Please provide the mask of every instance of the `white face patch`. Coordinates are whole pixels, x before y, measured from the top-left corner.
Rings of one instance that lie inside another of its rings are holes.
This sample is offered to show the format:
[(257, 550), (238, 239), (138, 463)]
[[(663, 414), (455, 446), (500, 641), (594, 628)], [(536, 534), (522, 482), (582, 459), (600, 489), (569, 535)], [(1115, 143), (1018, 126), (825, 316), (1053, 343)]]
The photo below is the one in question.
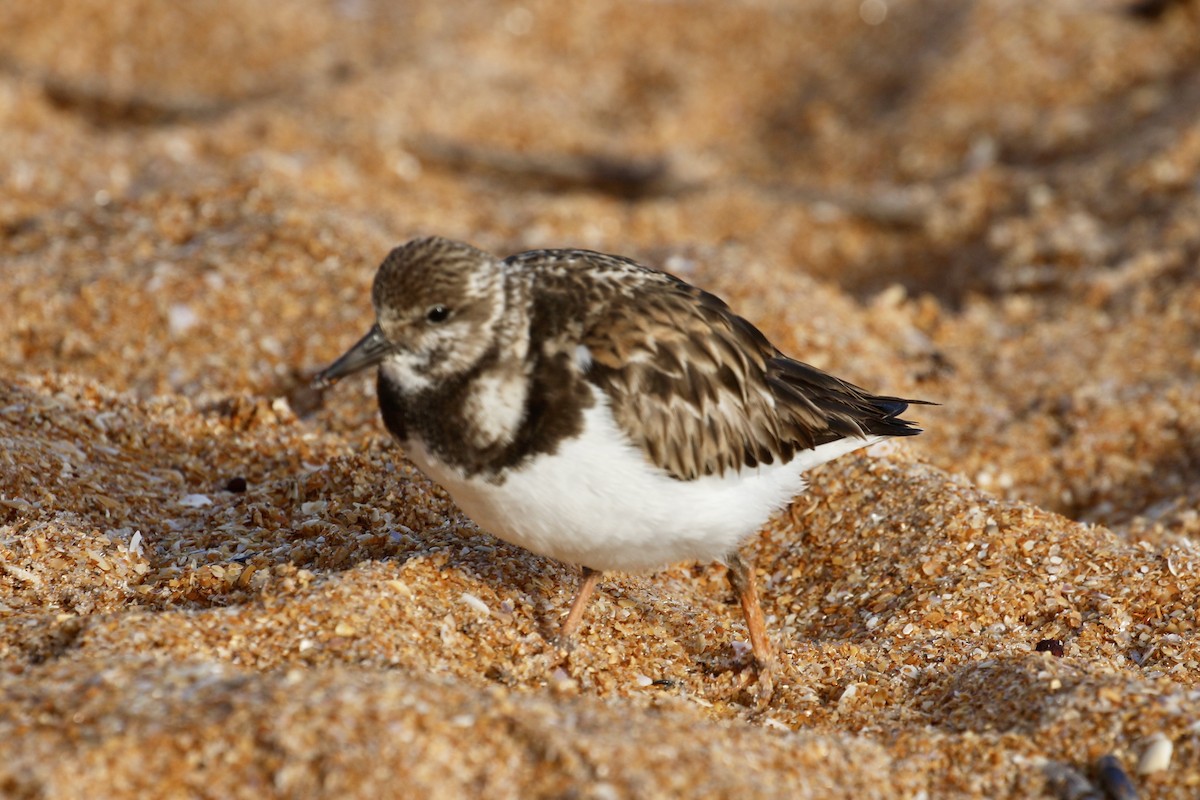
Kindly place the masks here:
[(398, 386), (404, 394), (413, 394), (429, 388), (432, 384), (430, 377), (424, 373), (424, 366), (413, 352), (400, 351), (389, 354), (380, 365), (380, 370), (390, 382)]
[(464, 412), (469, 422), (468, 434), (472, 437), (472, 445), (479, 447), (486, 447), (512, 440), (524, 416), (526, 397), (529, 384), (523, 373), (483, 373), (474, 381), (471, 393), (467, 396)]

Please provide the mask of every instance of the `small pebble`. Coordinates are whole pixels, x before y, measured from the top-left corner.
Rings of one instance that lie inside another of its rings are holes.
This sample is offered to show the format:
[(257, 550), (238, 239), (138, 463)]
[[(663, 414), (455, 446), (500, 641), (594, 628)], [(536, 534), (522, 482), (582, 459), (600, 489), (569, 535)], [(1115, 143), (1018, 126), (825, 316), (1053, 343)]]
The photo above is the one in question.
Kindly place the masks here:
[(1137, 800), (1138, 794), (1131, 780), (1116, 757), (1110, 754), (1102, 757), (1097, 761), (1096, 766), (1099, 782), (1111, 800)]
[(1050, 761), (1045, 764), (1043, 770), (1051, 789), (1059, 800), (1104, 800), (1101, 794), (1086, 778), (1073, 768), (1065, 763), (1054, 761)]
[(1035, 652), (1048, 652), (1055, 657), (1060, 658), (1064, 656), (1064, 646), (1062, 641), (1057, 639), (1045, 639), (1038, 641), (1035, 647)]
[(573, 694), (577, 693), (579, 687), (578, 682), (569, 675), (562, 667), (558, 667), (551, 673), (549, 683), (551, 690), (559, 694)]
[(484, 615), (490, 615), (490, 609), (486, 603), (475, 595), (464, 591), (461, 595), (461, 600), (467, 605)]
[(1149, 737), (1137, 765), (1137, 775), (1147, 775), (1163, 771), (1169, 767), (1173, 752), (1173, 744), (1165, 735), (1160, 732)]
[(244, 493), (248, 487), (247, 479), (241, 476), (237, 476), (229, 480), (225, 486), (225, 490), (232, 493)]
[(171, 306), (168, 311), (168, 329), (173, 336), (181, 336), (195, 326), (200, 320), (199, 315), (187, 305), (179, 303)]

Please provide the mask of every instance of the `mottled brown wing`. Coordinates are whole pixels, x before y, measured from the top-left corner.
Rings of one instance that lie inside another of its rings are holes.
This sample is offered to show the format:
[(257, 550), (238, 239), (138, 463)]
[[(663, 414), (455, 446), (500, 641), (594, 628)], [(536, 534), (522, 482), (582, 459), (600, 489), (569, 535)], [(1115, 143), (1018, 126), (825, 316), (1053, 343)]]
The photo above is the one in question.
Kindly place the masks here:
[(593, 360), (586, 377), (608, 393), (617, 421), (655, 464), (682, 480), (790, 458), (799, 450), (849, 435), (864, 435), (862, 426), (855, 427), (853, 402), (845, 402), (848, 411), (831, 416), (812, 392), (831, 392), (850, 385), (783, 357), (752, 324), (734, 314), (719, 298), (665, 275), (648, 276), (632, 296), (613, 297), (603, 312), (587, 323), (583, 337)]

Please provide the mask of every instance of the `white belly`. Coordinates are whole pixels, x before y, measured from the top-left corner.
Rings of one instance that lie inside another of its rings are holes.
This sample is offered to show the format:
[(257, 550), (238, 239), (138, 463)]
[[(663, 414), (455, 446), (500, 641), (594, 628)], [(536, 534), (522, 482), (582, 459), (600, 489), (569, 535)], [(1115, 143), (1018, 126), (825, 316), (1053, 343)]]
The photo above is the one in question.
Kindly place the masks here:
[(603, 394), (597, 393), (597, 403), (586, 411), (582, 437), (560, 443), (555, 455), (537, 457), (513, 472), (499, 485), (476, 479), (466, 480), (460, 471), (435, 460), (418, 441), (407, 442), (406, 452), (417, 466), (446, 489), (459, 507), (484, 530), (535, 553), (598, 570), (641, 571), (688, 560), (711, 561), (730, 555), (743, 540), (760, 529), (770, 517), (804, 489), (804, 470), (877, 441), (878, 437), (839, 441), (797, 454), (793, 461), (688, 481), (677, 480), (653, 465), (618, 429)]

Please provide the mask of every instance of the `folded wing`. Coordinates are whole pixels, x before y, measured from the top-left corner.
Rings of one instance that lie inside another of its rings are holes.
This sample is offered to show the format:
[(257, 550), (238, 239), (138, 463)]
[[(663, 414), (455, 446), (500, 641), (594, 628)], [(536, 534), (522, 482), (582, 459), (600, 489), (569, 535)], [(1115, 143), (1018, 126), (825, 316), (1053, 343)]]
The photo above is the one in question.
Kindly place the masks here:
[(614, 295), (584, 322), (584, 342), (592, 358), (585, 377), (608, 393), (617, 422), (653, 462), (681, 481), (764, 464), (790, 461), (796, 452), (847, 437), (912, 435), (921, 432), (910, 422), (899, 418), (911, 401), (895, 397), (877, 396), (801, 362), (785, 357), (749, 322), (733, 313), (721, 299), (663, 273), (648, 271), (633, 295)]

